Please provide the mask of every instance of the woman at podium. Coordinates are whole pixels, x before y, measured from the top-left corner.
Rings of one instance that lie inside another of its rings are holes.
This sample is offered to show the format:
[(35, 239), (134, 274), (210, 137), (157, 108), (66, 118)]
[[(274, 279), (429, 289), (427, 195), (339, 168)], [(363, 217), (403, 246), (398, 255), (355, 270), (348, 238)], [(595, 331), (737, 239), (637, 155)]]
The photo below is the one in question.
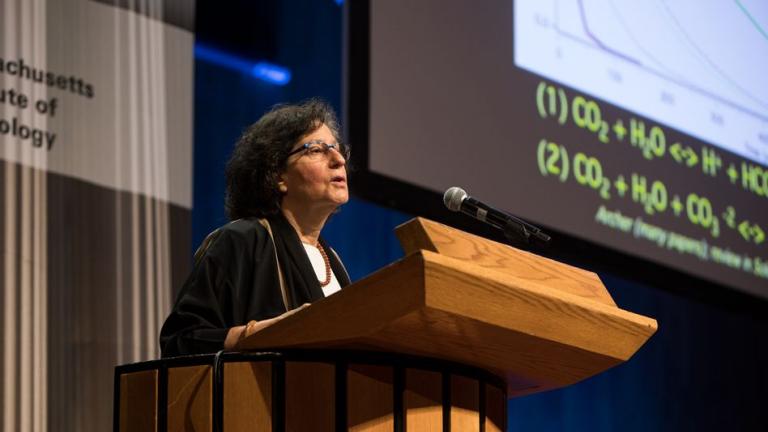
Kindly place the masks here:
[(226, 209), (231, 222), (210, 234), (195, 254), (195, 265), (161, 331), (160, 342), (163, 357), (215, 352), (235, 347), (240, 339), (265, 327), (304, 306), (339, 290), (351, 281), (338, 256), (320, 236), (324, 223), (348, 199), (347, 172), (348, 148), (340, 141), (338, 121), (332, 109), (323, 102), (311, 100), (302, 104), (277, 106), (248, 128), (237, 143), (226, 169)]

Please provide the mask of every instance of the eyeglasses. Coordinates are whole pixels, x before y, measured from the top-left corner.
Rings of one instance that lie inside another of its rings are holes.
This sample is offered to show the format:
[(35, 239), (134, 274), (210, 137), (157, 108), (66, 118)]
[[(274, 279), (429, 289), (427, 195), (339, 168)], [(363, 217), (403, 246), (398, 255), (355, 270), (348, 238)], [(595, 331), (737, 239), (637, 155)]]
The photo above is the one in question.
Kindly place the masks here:
[(348, 147), (337, 143), (329, 144), (321, 140), (314, 140), (303, 144), (298, 148), (288, 153), (286, 158), (303, 151), (305, 156), (306, 156), (311, 160), (320, 160), (324, 158), (329, 158), (330, 152), (331, 149), (335, 150), (347, 160), (350, 158), (350, 151)]

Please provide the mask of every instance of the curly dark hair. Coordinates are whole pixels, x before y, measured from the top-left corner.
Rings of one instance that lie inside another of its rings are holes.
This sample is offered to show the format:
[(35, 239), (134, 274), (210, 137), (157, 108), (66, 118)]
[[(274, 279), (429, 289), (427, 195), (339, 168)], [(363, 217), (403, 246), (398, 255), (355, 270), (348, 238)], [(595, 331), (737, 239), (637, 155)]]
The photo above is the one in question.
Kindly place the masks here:
[(266, 217), (279, 212), (282, 197), (277, 186), (280, 174), (284, 171), (288, 153), (300, 138), (312, 132), (323, 124), (329, 128), (337, 141), (341, 145), (338, 120), (332, 107), (322, 100), (311, 99), (296, 105), (284, 104), (276, 105), (256, 122), (247, 128), (238, 141), (226, 168), (226, 187), (225, 207), (230, 220), (248, 217)]

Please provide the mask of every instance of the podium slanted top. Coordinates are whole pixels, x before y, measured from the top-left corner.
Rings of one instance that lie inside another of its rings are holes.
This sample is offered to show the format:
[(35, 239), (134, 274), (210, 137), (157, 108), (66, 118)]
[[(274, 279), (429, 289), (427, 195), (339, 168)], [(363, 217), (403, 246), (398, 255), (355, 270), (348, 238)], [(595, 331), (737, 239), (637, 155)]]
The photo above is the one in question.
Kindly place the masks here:
[(423, 356), (453, 361), (482, 368), (505, 379), (510, 397), (550, 390), (575, 383), (628, 360), (657, 330), (656, 320), (618, 308), (596, 274), (485, 239), (421, 218), (415, 218), (396, 229), (407, 256), (383, 268), (337, 293), (243, 340), (239, 349), (298, 348), (343, 348), (372, 350)]

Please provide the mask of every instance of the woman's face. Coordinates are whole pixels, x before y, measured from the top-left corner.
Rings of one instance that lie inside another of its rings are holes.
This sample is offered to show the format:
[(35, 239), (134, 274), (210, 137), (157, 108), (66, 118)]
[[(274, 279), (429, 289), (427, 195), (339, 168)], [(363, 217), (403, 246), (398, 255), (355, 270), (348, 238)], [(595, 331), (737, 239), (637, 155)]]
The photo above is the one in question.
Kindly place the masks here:
[[(338, 150), (339, 146), (334, 149), (330, 149), (322, 154), (310, 155), (304, 150), (290, 156), (287, 161), (285, 170), (281, 176), (278, 186), (283, 194), (282, 206), (297, 206), (308, 208), (326, 207), (331, 211), (348, 201), (348, 195), (346, 165), (346, 160)], [(324, 123), (318, 128), (301, 138), (292, 150), (300, 149), (305, 143), (313, 142), (317, 143), (338, 144), (331, 130)]]

